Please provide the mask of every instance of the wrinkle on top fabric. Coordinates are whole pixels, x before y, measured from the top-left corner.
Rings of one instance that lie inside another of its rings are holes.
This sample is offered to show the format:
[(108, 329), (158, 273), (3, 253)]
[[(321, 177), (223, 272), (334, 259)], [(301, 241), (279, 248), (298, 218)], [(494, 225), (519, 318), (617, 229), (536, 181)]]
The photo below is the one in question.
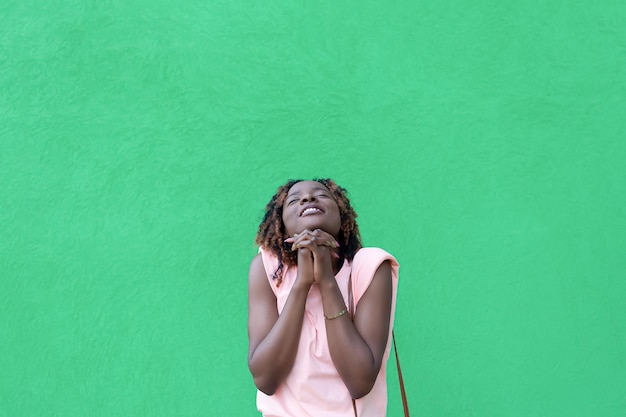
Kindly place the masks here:
[[(353, 417), (352, 400), (350, 394), (333, 364), (329, 353), (320, 289), (313, 285), (307, 298), (301, 334), (294, 364), (290, 373), (272, 396), (257, 391), (257, 407), (264, 417), (296, 416), (301, 417)], [(387, 400), (386, 373), (387, 360), (389, 356), (397, 293), (399, 263), (392, 255), (379, 248), (363, 248), (356, 254), (352, 263), (345, 261), (340, 270), (335, 277), (346, 306), (348, 306), (348, 282), (351, 271), (355, 308), (369, 286), (378, 267), (386, 260), (390, 261), (392, 269), (392, 304), (388, 339), (380, 372), (370, 393), (356, 401), (359, 417), (382, 417), (386, 416)], [(272, 277), (280, 262), (272, 253), (261, 248), (260, 251), (268, 280), (277, 300), (277, 310), (281, 314), (297, 275), (297, 267), (285, 268), (282, 284), (278, 287)]]

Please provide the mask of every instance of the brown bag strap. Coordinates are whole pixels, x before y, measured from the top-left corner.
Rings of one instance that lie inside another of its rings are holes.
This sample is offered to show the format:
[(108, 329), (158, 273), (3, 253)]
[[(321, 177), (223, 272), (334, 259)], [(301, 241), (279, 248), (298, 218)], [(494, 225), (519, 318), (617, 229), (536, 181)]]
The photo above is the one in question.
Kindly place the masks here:
[(393, 342), (396, 361), (398, 377), (399, 379), (399, 385), (401, 393), (402, 400), (404, 413), (405, 417), (409, 417), (409, 411), (407, 398), (401, 370), (395, 337), (393, 330), (392, 331), (392, 338)]
[[(351, 320), (354, 320), (354, 316), (355, 312), (354, 307), (354, 300), (352, 286), (351, 270), (349, 274), (348, 287), (348, 294), (349, 312)], [(352, 403), (355, 417), (358, 417), (356, 405), (356, 402), (354, 398), (352, 398)]]
[[(393, 330), (392, 331), (392, 337), (399, 381), (399, 385), (401, 393), (402, 400), (404, 413), (405, 417), (410, 417), (407, 398), (401, 370), (395, 337)], [(349, 313), (352, 320), (354, 320), (355, 311), (354, 306), (354, 301), (352, 285), (351, 271), (350, 271), (348, 283), (348, 293)], [(352, 401), (354, 413), (354, 417), (358, 417), (355, 399), (353, 397)]]

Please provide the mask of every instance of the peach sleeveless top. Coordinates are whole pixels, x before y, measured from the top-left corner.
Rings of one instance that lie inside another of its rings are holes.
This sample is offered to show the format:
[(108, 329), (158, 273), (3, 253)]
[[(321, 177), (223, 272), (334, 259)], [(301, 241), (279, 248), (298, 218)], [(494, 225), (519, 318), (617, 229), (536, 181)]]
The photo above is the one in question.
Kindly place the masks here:
[[(257, 392), (257, 409), (266, 417), (354, 417), (352, 398), (332, 362), (328, 347), (321, 295), (317, 286), (312, 286), (307, 298), (301, 334), (295, 361), (291, 372), (273, 395), (269, 396), (260, 391)], [(383, 261), (389, 260), (392, 267), (392, 280), (393, 286), (390, 331), (381, 368), (373, 388), (370, 393), (356, 401), (358, 417), (385, 417), (387, 402), (386, 367), (390, 351), (391, 333), (393, 326), (397, 289), (399, 264), (393, 256), (380, 248), (362, 248), (356, 255), (352, 263), (345, 261), (335, 278), (343, 296), (346, 306), (348, 306), (348, 281), (351, 270), (354, 301), (355, 307), (370, 284), (375, 272)], [(297, 274), (297, 267), (285, 268), (282, 284), (278, 287), (272, 277), (278, 265), (278, 259), (270, 252), (260, 249), (265, 269), (270, 285), (276, 296), (278, 312), (282, 311)]]

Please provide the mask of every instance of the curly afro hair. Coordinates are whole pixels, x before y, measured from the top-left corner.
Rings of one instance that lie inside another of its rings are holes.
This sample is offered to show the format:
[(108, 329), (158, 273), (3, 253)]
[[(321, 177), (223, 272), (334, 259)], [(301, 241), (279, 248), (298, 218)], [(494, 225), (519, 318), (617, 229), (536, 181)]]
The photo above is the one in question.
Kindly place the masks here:
[[(272, 277), (277, 280), (277, 286), (282, 282), (283, 269), (284, 265), (291, 266), (297, 265), (297, 253), (292, 251), (289, 243), (283, 241), (289, 237), (286, 233), (282, 218), (283, 210), (283, 205), (289, 191), (293, 185), (304, 180), (290, 180), (279, 188), (266, 207), (263, 219), (259, 226), (255, 241), (260, 247), (273, 253), (279, 259), (279, 265)], [(338, 185), (331, 179), (313, 179), (321, 184), (331, 192), (339, 208), (341, 223), (341, 227), (337, 239), (340, 244), (339, 253), (340, 259), (345, 259), (351, 262), (357, 252), (362, 246), (359, 230), (356, 220), (357, 214), (351, 206), (346, 190)]]

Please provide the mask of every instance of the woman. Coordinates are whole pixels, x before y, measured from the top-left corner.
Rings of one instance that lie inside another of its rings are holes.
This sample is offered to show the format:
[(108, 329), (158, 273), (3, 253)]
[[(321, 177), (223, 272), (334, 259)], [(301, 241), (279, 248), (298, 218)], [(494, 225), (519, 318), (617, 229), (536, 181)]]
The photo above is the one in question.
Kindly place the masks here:
[(257, 407), (265, 417), (293, 417), (385, 416), (387, 403), (386, 370), (396, 297), (398, 264), (394, 257), (379, 248), (362, 248), (355, 213), (344, 190), (328, 178), (312, 181), (292, 180), (281, 186), (268, 204), (256, 238), (260, 253), (251, 262), (249, 276), (249, 367), (258, 390)]

